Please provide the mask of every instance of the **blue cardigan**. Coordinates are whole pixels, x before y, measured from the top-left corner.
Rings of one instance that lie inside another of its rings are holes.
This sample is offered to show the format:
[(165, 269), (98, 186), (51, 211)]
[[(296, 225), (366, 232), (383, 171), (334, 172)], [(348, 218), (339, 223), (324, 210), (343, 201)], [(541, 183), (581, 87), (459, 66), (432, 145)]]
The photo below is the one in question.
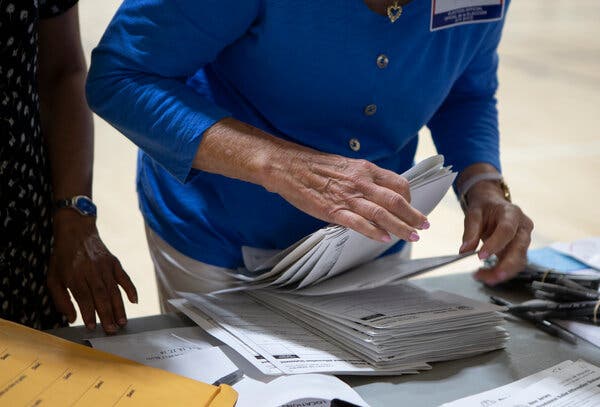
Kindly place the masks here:
[(432, 0), (413, 0), (395, 24), (370, 10), (362, 0), (124, 0), (93, 55), (87, 86), (88, 101), (95, 111), (140, 147), (137, 184), (141, 209), (148, 225), (177, 250), (200, 261), (223, 267), (241, 266), (241, 245), (280, 249), (322, 226), (322, 222), (303, 213), (260, 186), (192, 169), (191, 164), (205, 130), (222, 118), (232, 116), (282, 138), (326, 152), (370, 160), (380, 166), (400, 173), (412, 165), (418, 140), (417, 133), (424, 124), (430, 128), (436, 147), (458, 171), (475, 162), (490, 163), (499, 169), (498, 127), (495, 94), (497, 87), (497, 48), (501, 35), (503, 20), (430, 31)]

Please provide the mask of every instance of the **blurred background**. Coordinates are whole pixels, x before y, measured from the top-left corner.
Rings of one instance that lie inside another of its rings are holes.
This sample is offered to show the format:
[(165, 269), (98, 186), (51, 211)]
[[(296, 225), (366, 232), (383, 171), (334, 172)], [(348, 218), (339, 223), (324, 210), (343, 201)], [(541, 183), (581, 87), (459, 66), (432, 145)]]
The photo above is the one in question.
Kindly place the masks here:
[[(600, 45), (600, 3), (596, 0), (513, 0), (509, 11), (500, 52), (500, 79), (499, 102), (503, 172), (512, 192), (513, 198), (535, 222), (533, 246), (538, 247), (554, 241), (567, 241), (590, 236), (600, 236), (600, 146)], [(139, 305), (125, 304), (129, 318), (159, 313), (159, 309), (152, 263), (147, 250), (142, 218), (138, 209), (135, 191), (135, 172), (136, 146), (96, 116), (94, 198), (99, 208), (98, 228), (107, 246), (118, 257), (138, 288)], [(462, 213), (453, 193), (449, 193), (440, 205), (429, 217), (432, 226), (414, 246), (413, 257), (426, 257), (456, 253), (461, 243), (462, 231)], [(83, 45), (88, 58), (120, 3), (116, 0), (80, 0), (79, 7)], [(428, 133), (423, 129), (420, 139), (418, 159), (431, 155), (435, 152)], [(471, 258), (455, 264), (443, 272), (471, 272), (477, 267), (477, 259)]]

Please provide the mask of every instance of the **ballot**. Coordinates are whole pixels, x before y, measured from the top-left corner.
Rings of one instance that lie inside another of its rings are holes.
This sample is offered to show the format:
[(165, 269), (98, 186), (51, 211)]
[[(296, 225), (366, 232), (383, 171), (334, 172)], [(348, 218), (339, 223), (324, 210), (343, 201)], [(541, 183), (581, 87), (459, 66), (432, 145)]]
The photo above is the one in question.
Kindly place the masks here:
[(501, 387), (444, 404), (442, 407), (478, 407), (482, 406), (507, 407), (521, 407), (525, 406), (538, 407), (583, 407), (600, 405), (600, 369), (586, 361), (580, 360), (573, 362), (568, 360), (556, 365), (535, 374)]
[(227, 385), (214, 386), (140, 364), (136, 362), (70, 342), (11, 322), (0, 319), (0, 406), (142, 406), (193, 405), (212, 407), (230, 407), (236, 405), (237, 393)]
[[(316, 292), (310, 289), (354, 270), (351, 277), (340, 279), (327, 285), (327, 291), (335, 288), (335, 292), (352, 291), (368, 286), (372, 287), (387, 285), (394, 280), (460, 259), (464, 255), (431, 259), (430, 264), (426, 264), (427, 259), (416, 267), (410, 262), (396, 264), (394, 268), (387, 267), (378, 269), (385, 275), (378, 279), (371, 278), (371, 272), (364, 273), (364, 269), (355, 270), (358, 266), (377, 268), (371, 262), (379, 257), (400, 240), (394, 235), (389, 243), (378, 242), (348, 228), (338, 225), (330, 225), (304, 237), (286, 249), (279, 251), (248, 247), (242, 247), (244, 267), (230, 274), (239, 282), (230, 288), (218, 291), (220, 293), (258, 289), (270, 287), (285, 291), (309, 295), (321, 294), (326, 290), (322, 288)], [(438, 155), (422, 161), (402, 174), (410, 183), (411, 205), (425, 215), (429, 214), (442, 199), (451, 186), (456, 176), (449, 166), (444, 166), (444, 156)]]
[(318, 296), (295, 295), (274, 290), (262, 290), (215, 295), (201, 295), (190, 293), (178, 293), (182, 297), (170, 302), (209, 333), (235, 350), (265, 374), (327, 373), (353, 375), (387, 375), (414, 374), (431, 368), (429, 362), (457, 359), (503, 348), (508, 337), (499, 307), (441, 291), (429, 292), (409, 283), (357, 292)]

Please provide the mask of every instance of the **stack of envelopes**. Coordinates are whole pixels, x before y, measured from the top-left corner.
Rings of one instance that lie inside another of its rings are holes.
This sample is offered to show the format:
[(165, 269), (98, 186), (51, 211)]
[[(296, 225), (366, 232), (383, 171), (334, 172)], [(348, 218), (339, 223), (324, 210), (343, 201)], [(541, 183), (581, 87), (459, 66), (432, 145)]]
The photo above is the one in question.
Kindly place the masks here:
[[(399, 241), (394, 235), (390, 243), (381, 243), (343, 226), (335, 225), (323, 228), (305, 237), (283, 251), (261, 249), (246, 247), (242, 248), (245, 266), (232, 275), (241, 282), (238, 286), (224, 291), (243, 290), (270, 287), (276, 287), (287, 290), (299, 290), (316, 285), (360, 265), (374, 260)], [(444, 156), (438, 155), (422, 161), (401, 175), (409, 181), (411, 194), (411, 205), (425, 215), (429, 214), (444, 196), (457, 176), (450, 168), (444, 166)]]

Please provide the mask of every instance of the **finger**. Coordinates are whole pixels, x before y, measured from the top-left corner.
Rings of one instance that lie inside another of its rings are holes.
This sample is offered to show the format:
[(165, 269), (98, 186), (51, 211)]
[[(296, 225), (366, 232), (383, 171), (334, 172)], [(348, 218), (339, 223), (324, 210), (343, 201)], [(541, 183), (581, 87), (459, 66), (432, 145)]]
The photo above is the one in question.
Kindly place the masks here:
[(514, 211), (507, 211), (502, 218), (497, 221), (493, 230), (489, 237), (485, 238), (479, 254), (479, 259), (485, 259), (491, 255), (496, 254), (503, 250), (509, 242), (511, 242), (515, 236), (519, 228), (520, 220), (520, 216)]
[(112, 282), (106, 282), (109, 289), (114, 319), (119, 326), (122, 327), (126, 325), (127, 321), (125, 309), (121, 295), (121, 293), (118, 287), (117, 283), (113, 278)]
[(386, 243), (390, 242), (391, 238), (386, 231), (376, 226), (361, 216), (355, 213), (345, 209), (342, 209), (335, 212), (333, 216), (333, 221), (340, 225), (345, 226), (362, 234), (374, 240)]
[(96, 326), (96, 317), (92, 294), (88, 286), (84, 282), (80, 282), (70, 288), (74, 298), (78, 304), (81, 313), (82, 319), (86, 327), (90, 330), (94, 330)]
[(406, 201), (410, 203), (411, 201), (410, 185), (408, 180), (395, 172), (377, 167), (376, 171), (373, 178), (374, 182), (379, 185), (386, 188), (391, 190), (401, 195)]
[(366, 199), (361, 199), (351, 202), (351, 209), (360, 216), (373, 223), (380, 228), (404, 240), (414, 242), (419, 241), (419, 235), (415, 229), (393, 215), (384, 208)]
[(467, 211), (464, 221), (464, 231), (462, 240), (462, 244), (458, 253), (462, 253), (476, 250), (480, 239), (483, 227), (482, 220), (482, 213), (480, 209), (472, 209)]
[(102, 268), (109, 266), (104, 265), (102, 266), (96, 266), (87, 276), (87, 282), (91, 290), (95, 307), (104, 331), (108, 334), (112, 334), (116, 332), (118, 328), (115, 321), (112, 307), (112, 303), (107, 286), (101, 276), (102, 276), (106, 273), (112, 274), (112, 270), (103, 270)]
[(115, 259), (114, 268), (114, 277), (117, 283), (122, 287), (131, 303), (138, 303), (138, 296), (137, 291), (135, 286), (128, 275), (123, 269), (119, 261)]
[(56, 307), (58, 311), (62, 313), (66, 316), (69, 323), (73, 323), (76, 318), (76, 311), (74, 306), (72, 302), (68, 291), (66, 287), (61, 284), (56, 280), (54, 278), (48, 277), (47, 284), (50, 294)]
[(527, 260), (527, 250), (531, 241), (530, 231), (525, 228), (520, 228), (515, 237), (500, 254), (498, 262), (492, 268), (479, 270), (476, 274), (476, 278), (485, 282), (490, 285), (494, 285), (504, 281), (509, 280), (525, 268)]
[(385, 209), (408, 225), (415, 228), (422, 229), (426, 229), (430, 226), (427, 221), (427, 217), (411, 206), (409, 202), (400, 194), (390, 189), (376, 185), (370, 185), (364, 196), (369, 200), (377, 204)]

